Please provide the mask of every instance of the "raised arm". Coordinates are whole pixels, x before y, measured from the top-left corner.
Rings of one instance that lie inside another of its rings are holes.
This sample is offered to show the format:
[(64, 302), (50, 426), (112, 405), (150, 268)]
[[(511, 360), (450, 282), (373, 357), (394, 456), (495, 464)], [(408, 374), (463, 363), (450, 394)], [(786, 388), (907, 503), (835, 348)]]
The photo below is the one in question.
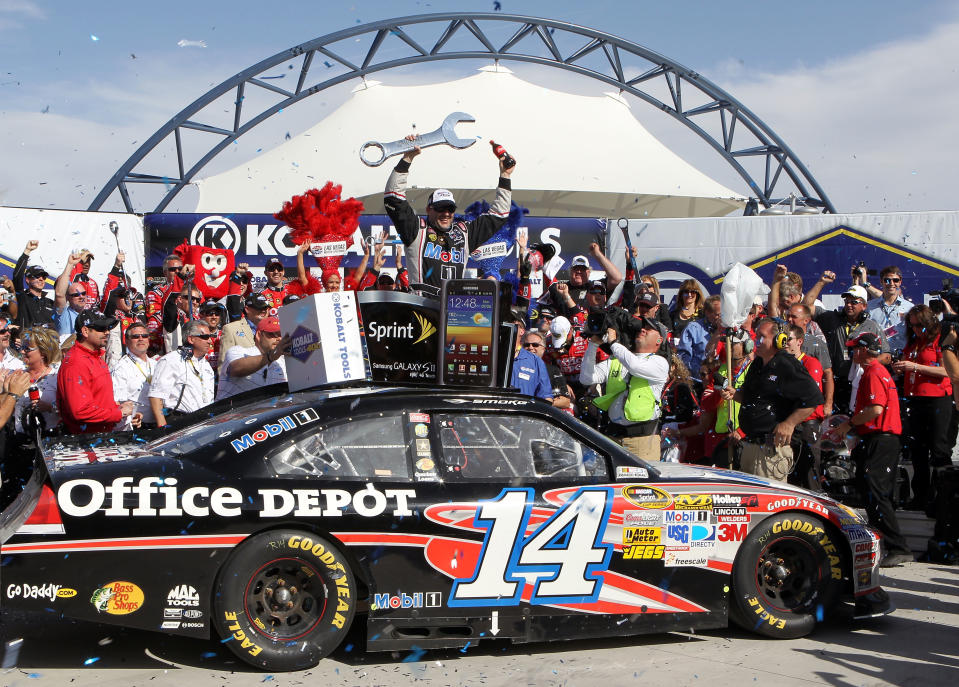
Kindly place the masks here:
[(835, 272), (826, 270), (822, 275), (818, 281), (811, 287), (807, 291), (803, 300), (803, 304), (810, 308), (815, 313), (815, 302), (822, 290), (826, 285), (834, 282), (836, 278)]
[(623, 279), (623, 275), (618, 269), (603, 253), (598, 243), (594, 242), (589, 245), (589, 253), (599, 262), (606, 274), (607, 280), (607, 291), (614, 289)]

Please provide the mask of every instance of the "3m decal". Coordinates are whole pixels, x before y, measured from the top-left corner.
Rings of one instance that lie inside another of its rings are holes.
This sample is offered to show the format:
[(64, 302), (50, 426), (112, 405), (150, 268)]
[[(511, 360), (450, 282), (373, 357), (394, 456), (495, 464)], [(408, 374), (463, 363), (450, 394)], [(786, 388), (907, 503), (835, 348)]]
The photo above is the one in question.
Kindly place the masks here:
[(674, 508), (678, 510), (685, 509), (706, 510), (711, 508), (713, 504), (712, 496), (703, 494), (679, 494), (674, 497)]
[(528, 581), (533, 587), (530, 604), (587, 603), (596, 601), (603, 583), (600, 573), (608, 569), (614, 546), (602, 542), (614, 498), (612, 489), (605, 487), (585, 487), (578, 490), (570, 500), (550, 517), (526, 534), (535, 498), (532, 488), (506, 488), (494, 499), (480, 502), (474, 525), (486, 530), (486, 537), (475, 568), (470, 577), (454, 580), (447, 606), (506, 606), (520, 604), (523, 587)]
[(418, 592), (409, 594), (402, 592), (397, 595), (392, 595), (388, 593), (375, 593), (373, 601), (370, 607), (371, 610), (390, 610), (410, 608), (437, 607), (442, 606), (442, 592)]
[(623, 559), (628, 560), (658, 560), (664, 558), (665, 546), (661, 545), (649, 545), (641, 544), (639, 545), (632, 545), (624, 547), (623, 552)]
[(632, 485), (622, 488), (622, 496), (628, 501), (634, 505), (643, 508), (665, 509), (672, 503), (672, 496), (668, 493), (658, 488), (649, 486), (639, 486)]
[(138, 611), (144, 601), (144, 593), (137, 585), (126, 581), (114, 581), (103, 585), (93, 591), (90, 601), (99, 613), (105, 612), (111, 615), (125, 615)]
[(748, 528), (748, 524), (742, 524), (722, 523), (718, 525), (719, 532), (718, 539), (722, 542), (727, 542), (731, 541), (736, 542), (741, 541), (745, 538)]

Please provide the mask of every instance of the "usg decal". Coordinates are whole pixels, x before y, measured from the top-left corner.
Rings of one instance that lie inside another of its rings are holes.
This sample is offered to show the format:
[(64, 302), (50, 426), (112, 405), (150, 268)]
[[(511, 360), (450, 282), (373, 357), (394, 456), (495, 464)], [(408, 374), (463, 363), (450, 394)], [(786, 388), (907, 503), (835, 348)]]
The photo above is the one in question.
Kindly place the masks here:
[(199, 606), (200, 598), (195, 588), (189, 585), (182, 584), (175, 587), (168, 592), (167, 599), (168, 606)]
[(136, 584), (125, 581), (113, 581), (105, 584), (93, 591), (90, 601), (98, 613), (105, 612), (111, 615), (124, 615), (136, 612), (142, 605), (144, 601), (144, 593)]

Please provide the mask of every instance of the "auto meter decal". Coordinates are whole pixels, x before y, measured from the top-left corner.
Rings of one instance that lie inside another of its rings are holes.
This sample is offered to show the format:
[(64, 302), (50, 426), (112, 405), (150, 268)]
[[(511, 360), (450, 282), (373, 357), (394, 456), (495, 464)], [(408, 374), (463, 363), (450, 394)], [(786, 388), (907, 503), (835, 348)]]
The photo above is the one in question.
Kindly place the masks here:
[(136, 612), (142, 605), (144, 601), (144, 593), (137, 585), (126, 581), (113, 581), (105, 584), (93, 591), (90, 599), (91, 603), (99, 613), (105, 612), (111, 615), (124, 615)]

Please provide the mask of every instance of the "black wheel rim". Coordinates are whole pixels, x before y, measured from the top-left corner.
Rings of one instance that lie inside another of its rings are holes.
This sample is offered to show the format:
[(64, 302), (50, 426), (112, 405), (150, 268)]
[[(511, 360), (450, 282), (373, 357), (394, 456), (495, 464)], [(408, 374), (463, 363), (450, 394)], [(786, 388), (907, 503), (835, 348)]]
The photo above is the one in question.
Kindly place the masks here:
[(282, 558), (270, 561), (254, 572), (247, 583), (244, 598), (244, 607), (251, 624), (259, 633), (277, 641), (294, 641), (304, 636), (314, 629), (324, 615), (327, 603), (327, 589), (318, 571), (303, 560), (292, 558)]
[(821, 571), (814, 548), (807, 542), (794, 538), (783, 538), (771, 542), (761, 553), (757, 561), (756, 572), (757, 593), (765, 600), (765, 606), (786, 612), (794, 612), (808, 610), (819, 594)]

